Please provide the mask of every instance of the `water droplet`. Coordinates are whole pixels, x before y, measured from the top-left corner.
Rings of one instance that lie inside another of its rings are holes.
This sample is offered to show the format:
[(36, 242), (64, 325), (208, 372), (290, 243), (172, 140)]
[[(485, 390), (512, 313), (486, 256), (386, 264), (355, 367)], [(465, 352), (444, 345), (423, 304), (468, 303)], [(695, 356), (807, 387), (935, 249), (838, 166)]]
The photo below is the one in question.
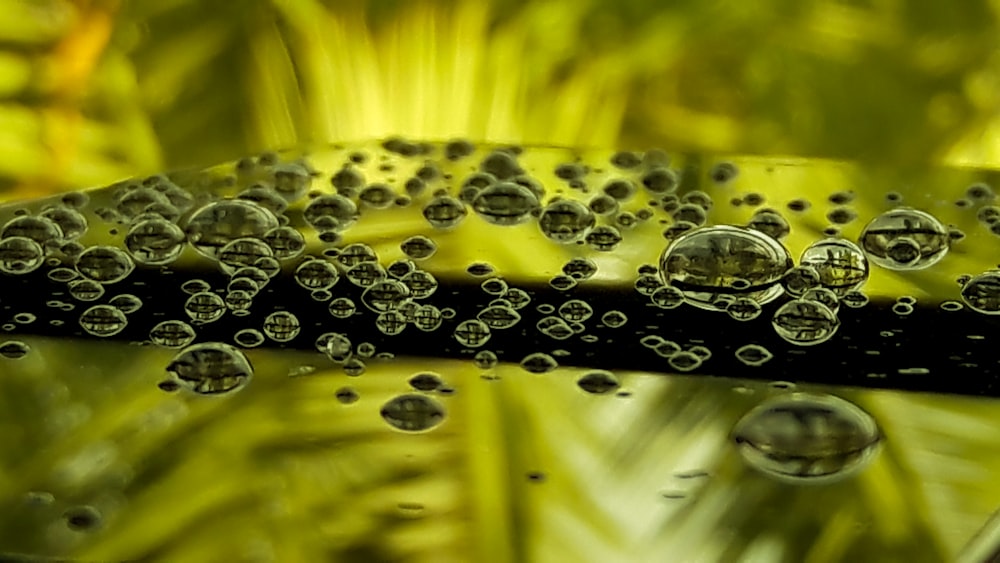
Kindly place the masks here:
[(678, 175), (674, 170), (664, 167), (654, 167), (643, 175), (641, 181), (644, 187), (649, 191), (655, 194), (662, 194), (676, 190), (680, 181)]
[(408, 381), (411, 387), (419, 391), (434, 391), (444, 386), (444, 383), (439, 375), (431, 372), (423, 372), (412, 376)]
[(11, 236), (0, 240), (0, 271), (14, 275), (30, 273), (40, 267), (44, 260), (45, 255), (41, 246), (30, 238), (18, 236)]
[(239, 330), (235, 333), (233, 338), (234, 342), (244, 348), (253, 348), (259, 346), (264, 343), (265, 339), (264, 335), (258, 330), (251, 328), (247, 328)]
[(95, 246), (86, 249), (77, 257), (76, 268), (84, 278), (93, 280), (103, 284), (110, 284), (118, 282), (126, 278), (134, 270), (134, 264), (131, 258), (122, 250), (116, 247), (106, 246)]
[(749, 366), (760, 366), (773, 358), (773, 354), (764, 347), (757, 344), (749, 344), (740, 347), (734, 354), (740, 361)]
[(835, 396), (806, 393), (794, 393), (769, 399), (746, 414), (735, 427), (731, 436), (747, 464), (771, 477), (790, 482), (823, 482), (842, 479), (857, 473), (871, 461), (877, 452), (881, 433), (871, 415), (852, 403)]
[(209, 291), (203, 291), (195, 294), (188, 298), (184, 307), (185, 311), (192, 320), (204, 323), (207, 323), (215, 321), (222, 317), (226, 310), (227, 305), (222, 297)]
[(473, 362), (478, 369), (485, 370), (493, 369), (497, 365), (498, 361), (497, 355), (493, 352), (488, 350), (483, 350), (478, 352), (473, 358)]
[(593, 250), (605, 252), (614, 250), (622, 242), (623, 238), (619, 230), (613, 226), (607, 225), (597, 225), (586, 235), (585, 241)]
[(401, 243), (400, 247), (404, 254), (410, 258), (418, 261), (428, 259), (436, 253), (437, 249), (437, 244), (429, 238), (421, 235), (416, 235), (408, 238)]
[(82, 313), (79, 319), (79, 325), (90, 334), (100, 337), (108, 337), (119, 333), (125, 328), (128, 322), (125, 313), (110, 305), (97, 305), (88, 309)]
[(174, 223), (161, 218), (154, 218), (139, 222), (131, 226), (124, 240), (124, 244), (131, 257), (140, 264), (157, 266), (170, 264), (180, 256), (183, 250), (186, 239), (183, 230)]
[[(679, 289), (673, 286), (658, 286), (650, 295), (651, 301), (658, 307), (664, 309), (673, 309), (679, 307), (684, 301), (684, 293)], [(659, 283), (658, 278), (656, 283)]]
[(982, 314), (993, 315), (1000, 314), (1000, 270), (990, 270), (969, 279), (963, 286), (961, 292), (962, 299), (969, 308)]
[(434, 198), (425, 205), (422, 212), (425, 218), (432, 227), (444, 230), (456, 227), (466, 216), (468, 212), (463, 202), (451, 196), (443, 195)]
[(277, 342), (288, 342), (294, 339), (301, 332), (301, 326), (299, 320), (293, 313), (286, 311), (277, 311), (267, 316), (264, 322), (263, 328), (264, 332), (268, 337)]
[(521, 316), (511, 307), (497, 306), (490, 306), (480, 311), (477, 315), (477, 319), (483, 322), (492, 329), (506, 329), (511, 327), (521, 320)]
[(771, 209), (762, 209), (755, 212), (748, 224), (748, 227), (763, 233), (775, 239), (780, 240), (786, 237), (790, 232), (790, 226), (786, 219), (776, 211)]
[(0, 344), (0, 356), (4, 357), (4, 358), (16, 360), (25, 357), (30, 352), (30, 348), (26, 343), (19, 341), (7, 341)]
[(542, 211), (538, 220), (539, 227), (544, 235), (551, 240), (565, 244), (572, 243), (585, 238), (595, 225), (596, 219), (592, 211), (586, 205), (574, 200), (557, 200), (548, 204)]
[(718, 295), (727, 294), (747, 297), (763, 305), (781, 295), (783, 289), (779, 283), (792, 264), (788, 251), (776, 240), (760, 232), (739, 227), (722, 225), (698, 229), (682, 235), (666, 248), (660, 259), (660, 269), (665, 282), (683, 291), (686, 301), (697, 307), (710, 310), (720, 310), (714, 304)]
[(455, 338), (460, 345), (472, 348), (477, 348), (485, 344), (490, 338), (490, 328), (483, 321), (470, 319), (459, 323), (454, 332)]
[(167, 366), (166, 371), (174, 377), (186, 388), (196, 393), (206, 395), (226, 394), (242, 388), (249, 382), (253, 374), (252, 366), (244, 354), (238, 349), (225, 343), (215, 342), (207, 342), (189, 346), (176, 355)]
[(558, 364), (554, 358), (548, 354), (540, 352), (536, 352), (527, 355), (521, 360), (520, 365), (524, 370), (534, 374), (542, 374), (550, 372), (557, 368)]
[(336, 390), (334, 395), (339, 403), (348, 405), (356, 402), (361, 398), (357, 391), (350, 387), (342, 387)]
[(31, 240), (43, 247), (62, 238), (63, 234), (58, 225), (46, 217), (29, 216), (25, 215), (13, 218), (6, 223), (0, 233), (0, 239), (17, 238), (26, 238)]
[(334, 265), (324, 260), (312, 258), (309, 258), (302, 262), (296, 269), (294, 273), (294, 277), (297, 283), (302, 287), (311, 290), (323, 289), (327, 290), (333, 287), (339, 279), (339, 273)]
[(444, 318), (444, 312), (433, 305), (426, 304), (421, 306), (414, 311), (414, 315), (413, 322), (418, 329), (425, 332), (430, 332), (435, 330), (441, 326)]
[(615, 391), (620, 387), (620, 383), (618, 379), (613, 373), (603, 370), (595, 370), (582, 375), (577, 381), (577, 385), (583, 390), (592, 394), (606, 394)]
[(593, 310), (590, 305), (584, 301), (577, 299), (571, 299), (562, 304), (558, 309), (559, 315), (567, 321), (572, 322), (584, 322), (593, 315)]
[(143, 305), (142, 301), (137, 296), (130, 294), (121, 294), (109, 300), (109, 305), (117, 308), (127, 315), (138, 311)]
[(820, 302), (801, 299), (797, 299), (784, 303), (775, 313), (772, 323), (777, 334), (788, 342), (802, 346), (815, 345), (829, 340), (836, 332), (839, 327), (839, 321), (834, 313), (827, 307)]
[(858, 246), (846, 240), (840, 239), (825, 239), (814, 243), (805, 250), (800, 259), (800, 263), (805, 266), (810, 266), (815, 269), (819, 276), (820, 283), (840, 296), (863, 285), (869, 276), (869, 266), (864, 254)]
[(410, 291), (407, 285), (399, 281), (391, 280), (382, 280), (374, 283), (366, 288), (361, 297), (361, 301), (371, 310), (378, 313), (397, 310), (410, 296)]
[(425, 395), (412, 393), (398, 396), (390, 400), (382, 406), (380, 413), (383, 419), (393, 427), (399, 430), (410, 432), (419, 432), (429, 430), (439, 425), (446, 418), (446, 412), (443, 406), (436, 400)]
[(727, 305), (725, 310), (731, 318), (740, 321), (747, 321), (752, 320), (760, 316), (762, 309), (761, 305), (752, 299), (745, 297), (738, 297)]
[(933, 216), (925, 212), (910, 208), (897, 208), (874, 218), (864, 229), (858, 241), (871, 261), (885, 268), (893, 270), (909, 270), (924, 269), (936, 263), (948, 252), (950, 240), (947, 229)]
[(601, 320), (604, 325), (610, 328), (618, 328), (626, 324), (628, 320), (628, 318), (625, 313), (617, 310), (612, 310), (602, 314)]
[(532, 212), (540, 206), (536, 195), (526, 187), (512, 182), (502, 182), (484, 188), (476, 194), (472, 202), (473, 209), (487, 222), (498, 225), (514, 225), (522, 223), (528, 220)]
[(95, 508), (91, 506), (79, 506), (68, 509), (63, 513), (63, 517), (66, 522), (67, 527), (75, 531), (83, 532), (92, 531), (100, 527), (102, 520), (100, 512)]
[(217, 258), (220, 250), (233, 240), (250, 237), (259, 238), (269, 231), (279, 226), (277, 219), (272, 212), (253, 202), (241, 200), (223, 200), (206, 205), (194, 213), (189, 219), (184, 229), (187, 239), (197, 251), (211, 258)]
[(194, 339), (196, 334), (193, 328), (185, 322), (177, 320), (169, 320), (158, 323), (150, 330), (149, 337), (152, 342), (157, 345), (169, 348), (181, 348), (191, 343)]
[[(701, 365), (703, 361), (702, 357), (692, 351), (685, 351), (681, 350), (669, 355), (668, 360), (669, 365), (676, 370), (682, 372), (687, 372), (696, 369)], [(656, 348), (660, 354), (660, 348), (669, 343), (676, 345), (677, 344), (667, 341)]]

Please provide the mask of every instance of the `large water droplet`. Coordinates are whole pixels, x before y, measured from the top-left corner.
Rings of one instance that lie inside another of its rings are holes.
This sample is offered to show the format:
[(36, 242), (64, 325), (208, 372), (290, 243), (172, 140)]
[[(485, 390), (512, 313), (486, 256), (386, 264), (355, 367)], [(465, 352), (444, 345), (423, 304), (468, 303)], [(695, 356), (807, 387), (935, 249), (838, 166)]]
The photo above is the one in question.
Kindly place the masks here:
[(859, 239), (859, 243), (871, 261), (885, 268), (893, 270), (914, 270), (927, 268), (938, 262), (948, 251), (950, 242), (948, 231), (936, 218), (925, 212), (910, 208), (898, 208), (879, 215), (866, 225)]
[(851, 402), (831, 395), (806, 393), (794, 393), (769, 399), (745, 415), (734, 428), (732, 436), (742, 456), (750, 466), (772, 477), (791, 482), (823, 482), (842, 479), (856, 473), (868, 464), (876, 454), (880, 438), (880, 432), (872, 416)]
[(173, 358), (165, 369), (186, 388), (197, 393), (207, 395), (225, 394), (243, 388), (253, 376), (253, 369), (248, 359), (239, 349), (224, 343), (214, 342), (194, 344), (186, 348)]
[(410, 432), (418, 432), (430, 430), (440, 424), (446, 418), (446, 411), (440, 403), (432, 398), (421, 394), (410, 393), (398, 396), (385, 403), (380, 411), (382, 418), (393, 427), (399, 430)]
[(724, 310), (728, 303), (720, 307), (717, 301), (719, 295), (744, 296), (764, 305), (781, 295), (782, 288), (779, 282), (793, 264), (789, 252), (776, 240), (755, 230), (732, 226), (722, 225), (693, 230), (679, 237), (665, 249), (660, 259), (660, 271), (664, 282), (681, 290), (687, 302), (700, 308), (711, 310)]

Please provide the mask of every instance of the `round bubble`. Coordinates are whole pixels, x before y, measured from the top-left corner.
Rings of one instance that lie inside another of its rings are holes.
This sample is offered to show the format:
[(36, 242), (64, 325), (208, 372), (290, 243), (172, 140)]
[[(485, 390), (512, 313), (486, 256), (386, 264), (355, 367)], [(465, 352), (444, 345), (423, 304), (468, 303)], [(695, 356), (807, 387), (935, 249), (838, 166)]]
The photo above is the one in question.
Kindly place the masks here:
[(472, 208), (487, 222), (498, 225), (515, 225), (527, 221), (531, 216), (532, 211), (538, 208), (539, 204), (538, 200), (534, 193), (526, 187), (512, 182), (502, 182), (483, 188), (475, 197), (472, 202)]
[(455, 329), (453, 334), (457, 341), (464, 346), (469, 347), (478, 347), (483, 345), (491, 338), (491, 331), (488, 325), (480, 319), (462, 321)]
[(990, 270), (974, 277), (964, 284), (961, 290), (961, 298), (970, 309), (983, 314), (992, 315), (1000, 315), (1000, 270)]
[(253, 376), (253, 369), (248, 359), (239, 349), (221, 342), (207, 342), (193, 345), (184, 349), (171, 360), (166, 369), (182, 386), (196, 393), (204, 395), (219, 395), (234, 392), (244, 387)]
[(24, 236), (9, 236), (0, 240), (0, 271), (16, 275), (30, 273), (42, 265), (45, 255), (43, 248), (36, 241)]
[(863, 230), (859, 239), (860, 245), (871, 261), (882, 267), (893, 270), (915, 270), (928, 268), (939, 261), (949, 250), (950, 238), (947, 228), (932, 215), (916, 209), (901, 207), (884, 213), (873, 219)]
[(749, 344), (740, 347), (736, 350), (735, 355), (741, 362), (749, 366), (757, 367), (762, 365), (773, 358), (773, 354), (763, 346), (756, 344)]
[(797, 299), (785, 303), (776, 311), (772, 321), (773, 326), (777, 334), (790, 343), (802, 346), (815, 345), (828, 341), (836, 332), (839, 327), (839, 321), (834, 312), (822, 302), (802, 299)]
[(422, 394), (411, 393), (394, 397), (384, 404), (380, 410), (381, 417), (392, 427), (399, 430), (409, 432), (418, 432), (430, 430), (439, 425), (446, 418), (446, 411), (440, 403), (432, 398)]
[(839, 296), (843, 296), (848, 292), (859, 288), (865, 283), (869, 276), (869, 265), (864, 253), (858, 246), (848, 240), (831, 238), (817, 241), (805, 249), (800, 259), (800, 265), (813, 267), (818, 275), (820, 284), (824, 287), (831, 290)]
[(550, 203), (543, 209), (538, 220), (539, 227), (544, 235), (551, 240), (561, 243), (572, 243), (585, 238), (595, 225), (596, 219), (593, 213), (586, 205), (574, 200), (558, 200)]
[(78, 257), (76, 261), (76, 269), (86, 278), (105, 284), (116, 283), (126, 278), (134, 269), (134, 262), (124, 251), (116, 247), (108, 246), (95, 246), (86, 249)]
[(277, 311), (267, 316), (264, 322), (263, 328), (264, 332), (268, 337), (277, 342), (288, 342), (294, 339), (301, 332), (301, 325), (299, 320), (293, 313), (286, 311)]
[(734, 427), (732, 437), (741, 455), (749, 466), (773, 478), (788, 482), (799, 483), (828, 482), (843, 479), (856, 474), (871, 462), (877, 453), (881, 437), (880, 431), (872, 416), (853, 403), (832, 395), (807, 393), (794, 393), (769, 399), (746, 414)]
[(125, 247), (134, 260), (140, 264), (157, 266), (169, 264), (178, 258), (183, 251), (185, 240), (185, 234), (177, 225), (164, 219), (152, 218), (132, 225), (125, 237), (124, 243)]
[(158, 323), (150, 330), (149, 337), (154, 344), (164, 347), (171, 348), (181, 348), (191, 343), (197, 335), (194, 330), (188, 323), (177, 320), (169, 320)]
[(299, 265), (294, 273), (294, 277), (297, 283), (302, 287), (306, 289), (313, 290), (329, 289), (335, 285), (339, 279), (339, 273), (336, 267), (332, 264), (324, 260), (318, 259), (308, 259)]
[(82, 313), (79, 319), (80, 326), (87, 332), (92, 335), (100, 337), (108, 337), (119, 333), (124, 330), (128, 323), (125, 313), (110, 305), (97, 305), (88, 309)]
[(542, 374), (550, 372), (557, 368), (558, 364), (554, 358), (548, 354), (539, 352), (529, 354), (522, 359), (520, 363), (521, 368), (530, 373), (538, 374)]
[(194, 213), (188, 220), (184, 230), (189, 243), (200, 253), (211, 258), (217, 258), (220, 251), (229, 243), (234, 240), (247, 237), (259, 238), (272, 229), (279, 227), (278, 220), (272, 212), (253, 202), (241, 200), (222, 200), (206, 205)]
[(303, 217), (308, 224), (318, 231), (323, 232), (328, 231), (341, 232), (349, 228), (358, 220), (359, 214), (356, 204), (348, 198), (339, 194), (329, 194), (317, 197), (310, 202), (303, 211)]
[(760, 232), (740, 227), (722, 225), (693, 230), (679, 237), (665, 249), (660, 259), (660, 272), (664, 282), (681, 290), (687, 302), (697, 307), (710, 310), (725, 310), (716, 305), (718, 295), (744, 296), (764, 305), (782, 294), (781, 279), (792, 266), (792, 260), (787, 250), (776, 240)]
[(226, 310), (226, 304), (222, 297), (214, 293), (207, 291), (203, 291), (195, 294), (188, 298), (184, 307), (185, 311), (192, 320), (205, 323), (212, 322), (222, 317)]
[(620, 387), (620, 383), (617, 377), (611, 372), (603, 370), (594, 370), (584, 374), (577, 380), (577, 384), (580, 389), (592, 394), (606, 394), (615, 391)]

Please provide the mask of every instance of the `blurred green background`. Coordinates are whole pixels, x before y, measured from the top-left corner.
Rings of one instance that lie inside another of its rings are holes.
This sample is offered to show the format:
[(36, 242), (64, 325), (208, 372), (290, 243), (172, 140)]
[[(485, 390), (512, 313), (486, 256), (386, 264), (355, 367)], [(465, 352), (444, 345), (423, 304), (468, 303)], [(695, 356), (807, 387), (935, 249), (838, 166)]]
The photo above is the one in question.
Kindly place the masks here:
[[(398, 361), (372, 365), (364, 377), (351, 380), (309, 355), (254, 351), (258, 378), (230, 401), (167, 395), (155, 387), (172, 352), (119, 345), (35, 340), (26, 359), (0, 361), (0, 433), (7, 452), (0, 460), (1, 550), (93, 560), (223, 561), (949, 561), (1000, 504), (997, 482), (1000, 409), (988, 400), (840, 390), (873, 413), (889, 439), (877, 462), (857, 478), (822, 488), (775, 483), (745, 468), (725, 440), (733, 423), (773, 388), (694, 379), (619, 374), (631, 397), (593, 397), (576, 389), (572, 369), (557, 377), (525, 379), (517, 366), (500, 366), (489, 381), (467, 363)], [(881, 202), (888, 187), (949, 204), (965, 188), (927, 173), (939, 165), (993, 169), (1000, 166), (1000, 13), (999, 2), (626, 0), (475, 1), (315, 0), (0, 0), (0, 199), (25, 199), (180, 167), (202, 167), (267, 150), (341, 143), (347, 147), (392, 135), (605, 149), (662, 149), (681, 154), (771, 158), (806, 157), (779, 183), (754, 188), (774, 199), (823, 196), (843, 183), (832, 160), (849, 160), (873, 185), (856, 188), (862, 212)], [(430, 434), (403, 435), (387, 428), (377, 407), (406, 388), (405, 379), (422, 368), (437, 371), (454, 387), (447, 422)], [(96, 530), (68, 529), (63, 512), (86, 504), (103, 515)], [(500, 261), (510, 279), (531, 278), (537, 265), (524, 254)], [(340, 405), (333, 393), (348, 384), (363, 398), (353, 405)], [(935, 295), (939, 284), (904, 288)], [(677, 476), (707, 470), (705, 482)], [(400, 237), (400, 227), (384, 226), (387, 238)]]

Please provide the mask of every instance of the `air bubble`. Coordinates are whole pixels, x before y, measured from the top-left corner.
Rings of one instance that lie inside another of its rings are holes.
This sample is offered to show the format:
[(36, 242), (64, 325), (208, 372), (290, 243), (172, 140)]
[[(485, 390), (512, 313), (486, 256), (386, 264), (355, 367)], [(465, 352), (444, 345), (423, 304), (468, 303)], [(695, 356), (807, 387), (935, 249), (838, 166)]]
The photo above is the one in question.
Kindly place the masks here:
[(772, 323), (777, 334), (790, 343), (802, 346), (816, 345), (829, 340), (835, 333), (839, 327), (839, 321), (833, 311), (820, 302), (797, 299), (785, 303), (776, 311)]
[(189, 346), (176, 355), (165, 369), (186, 388), (196, 393), (206, 395), (217, 395), (229, 393), (239, 390), (249, 382), (253, 374), (253, 369), (248, 359), (239, 349), (224, 343), (216, 342), (208, 342)]
[(301, 232), (294, 228), (289, 226), (281, 226), (267, 231), (262, 237), (263, 242), (271, 248), (274, 257), (280, 260), (288, 260), (297, 257), (304, 251), (306, 244), (305, 239)]
[(348, 229), (356, 223), (359, 217), (359, 213), (356, 205), (351, 199), (340, 194), (329, 194), (313, 198), (303, 211), (303, 218), (311, 226), (319, 232), (342, 232)]
[(270, 230), (279, 226), (275, 215), (261, 206), (249, 201), (237, 200), (225, 200), (211, 203), (201, 208), (190, 217), (184, 229), (188, 242), (199, 252), (211, 258), (217, 258), (220, 250), (233, 240), (248, 237), (260, 237)]
[(542, 211), (538, 220), (539, 227), (544, 235), (551, 240), (564, 244), (572, 243), (585, 238), (595, 225), (596, 221), (594, 214), (583, 204), (574, 200), (559, 200), (549, 203)]
[(591, 306), (584, 301), (577, 299), (573, 299), (565, 302), (558, 308), (559, 315), (568, 322), (584, 322), (590, 318), (593, 314), (593, 310)]
[(983, 314), (992, 315), (1000, 314), (1000, 270), (990, 270), (968, 280), (961, 289), (961, 297), (965, 304), (972, 310)]
[(335, 266), (324, 260), (318, 259), (307, 259), (298, 266), (293, 274), (296, 281), (301, 287), (311, 290), (327, 290), (333, 287), (339, 279), (339, 274)]
[(776, 240), (760, 232), (744, 228), (724, 225), (698, 229), (681, 236), (665, 249), (660, 260), (660, 269), (665, 283), (682, 290), (687, 302), (697, 307), (710, 310), (719, 310), (713, 303), (720, 294), (749, 297), (763, 306), (782, 294), (781, 279), (792, 266), (792, 261), (786, 249)]
[(755, 344), (750, 344), (739, 347), (735, 353), (736, 358), (748, 366), (757, 367), (762, 365), (773, 358), (773, 354), (763, 346)]
[(781, 283), (786, 292), (791, 296), (799, 297), (811, 288), (819, 286), (821, 282), (820, 276), (816, 268), (810, 265), (801, 265), (791, 268), (782, 278)]
[(143, 302), (137, 296), (130, 294), (121, 294), (116, 296), (109, 301), (109, 305), (117, 308), (127, 315), (136, 312), (143, 306)]
[(483, 321), (477, 320), (463, 320), (455, 329), (453, 334), (456, 339), (461, 345), (472, 348), (478, 347), (483, 345), (491, 338), (491, 332), (489, 327)]
[(577, 381), (578, 387), (588, 393), (595, 394), (606, 394), (615, 391), (620, 387), (620, 383), (617, 377), (611, 372), (602, 370), (595, 370), (582, 375)]
[(605, 252), (614, 250), (622, 242), (623, 238), (619, 230), (613, 226), (607, 225), (597, 225), (586, 235), (585, 240), (588, 245), (595, 250)]
[(263, 331), (268, 337), (277, 342), (288, 342), (294, 339), (301, 332), (301, 325), (299, 320), (293, 313), (285, 311), (277, 311), (267, 316), (264, 322)]
[(125, 237), (124, 242), (125, 247), (133, 259), (140, 264), (158, 266), (170, 264), (179, 257), (183, 250), (185, 241), (185, 234), (175, 223), (162, 219), (149, 219), (134, 224), (129, 230)]
[(109, 246), (95, 246), (87, 249), (77, 258), (76, 269), (85, 277), (103, 284), (110, 284), (118, 282), (126, 278), (134, 270), (134, 263), (125, 252), (118, 248)]
[(204, 291), (195, 294), (188, 298), (184, 307), (185, 311), (191, 319), (198, 322), (207, 323), (215, 321), (222, 317), (226, 310), (226, 304), (221, 296), (208, 291)]
[(747, 464), (771, 477), (790, 482), (826, 482), (843, 479), (855, 474), (870, 463), (877, 452), (881, 434), (873, 418), (856, 405), (838, 397), (811, 393), (794, 393), (769, 399), (746, 414), (735, 426), (732, 437)]
[(30, 347), (26, 343), (19, 341), (7, 341), (0, 344), (0, 354), (3, 358), (15, 360), (21, 359), (27, 355), (30, 351)]
[(748, 224), (748, 227), (763, 233), (777, 240), (784, 239), (790, 232), (790, 226), (786, 219), (776, 211), (769, 209), (761, 209), (754, 213)]
[(192, 342), (196, 335), (195, 331), (188, 323), (177, 320), (169, 320), (158, 323), (150, 330), (149, 337), (152, 342), (157, 345), (168, 348), (180, 348), (186, 346)]
[(444, 195), (436, 197), (425, 205), (422, 211), (423, 215), (430, 225), (437, 229), (447, 230), (455, 227), (464, 219), (468, 212), (464, 204), (459, 200), (451, 196)]
[(625, 325), (628, 319), (625, 313), (617, 310), (612, 310), (602, 314), (601, 320), (604, 325), (610, 328), (618, 328)]
[(414, 260), (418, 261), (427, 259), (433, 256), (437, 250), (437, 244), (432, 240), (422, 235), (416, 235), (408, 238), (401, 243), (400, 248), (406, 256)]
[(42, 247), (35, 241), (29, 238), (21, 236), (9, 236), (0, 240), (0, 272), (17, 275), (30, 273), (42, 265), (45, 257)]
[(392, 399), (383, 405), (380, 411), (382, 418), (394, 428), (402, 431), (413, 432), (427, 431), (439, 425), (446, 418), (446, 412), (443, 406), (433, 398), (420, 394), (403, 394)]
[(13, 218), (6, 223), (0, 233), (0, 239), (19, 237), (28, 238), (43, 247), (47, 244), (62, 239), (63, 235), (58, 225), (46, 217), (29, 216), (25, 215)]
[(936, 218), (925, 212), (910, 208), (898, 208), (882, 214), (871, 221), (862, 232), (858, 241), (870, 260), (885, 268), (893, 270), (912, 270), (928, 268), (939, 261), (948, 251), (950, 241), (947, 230)]
[(805, 249), (800, 258), (800, 264), (804, 266), (811, 266), (819, 274), (819, 281), (822, 286), (841, 296), (852, 290), (860, 288), (866, 281), (869, 275), (869, 265), (864, 253), (858, 246), (849, 241), (841, 239), (826, 239), (815, 242)]
[(521, 316), (511, 307), (495, 306), (491, 306), (483, 309), (477, 315), (477, 319), (483, 322), (492, 329), (506, 329), (512, 327), (521, 320)]
[(693, 352), (689, 351), (680, 351), (671, 355), (668, 360), (668, 364), (674, 369), (680, 372), (688, 372), (698, 368), (702, 363), (703, 359)]
[(540, 206), (536, 195), (528, 188), (518, 184), (509, 182), (503, 182), (486, 187), (477, 193), (472, 201), (472, 208), (487, 222), (497, 225), (514, 225), (522, 223), (528, 220), (532, 212)]
[(92, 335), (100, 337), (110, 337), (123, 331), (128, 323), (125, 313), (110, 305), (97, 305), (88, 309), (82, 313), (79, 319), (80, 326), (87, 332)]
[(554, 358), (548, 354), (539, 352), (529, 354), (522, 359), (520, 363), (521, 368), (530, 373), (537, 374), (542, 374), (550, 372), (557, 368), (558, 364)]
[(234, 342), (244, 348), (253, 348), (259, 346), (264, 343), (265, 337), (259, 330), (251, 328), (246, 328), (240, 330), (235, 333), (233, 338)]
[(408, 381), (409, 385), (415, 390), (428, 392), (437, 390), (444, 386), (444, 383), (439, 375), (431, 372), (423, 372), (412, 376)]

